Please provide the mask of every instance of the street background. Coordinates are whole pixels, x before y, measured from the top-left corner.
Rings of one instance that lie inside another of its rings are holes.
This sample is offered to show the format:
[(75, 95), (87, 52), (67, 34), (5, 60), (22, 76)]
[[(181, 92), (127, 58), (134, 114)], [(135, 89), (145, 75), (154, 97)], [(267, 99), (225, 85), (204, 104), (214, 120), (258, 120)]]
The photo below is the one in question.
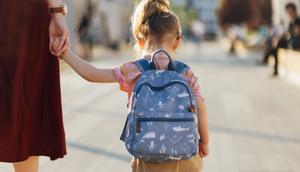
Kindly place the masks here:
[[(266, 31), (272, 24), (285, 29), (289, 22), (284, 10), (285, 3), (293, 2), (298, 6), (300, 1), (270, 0), (262, 0), (255, 4), (253, 9), (269, 9), (269, 13), (261, 13), (260, 20), (253, 20), (252, 16), (257, 16), (257, 12), (250, 12), (248, 17), (242, 18), (235, 24), (231, 23), (226, 25), (226, 29), (221, 28), (218, 14), (226, 2), (232, 2), (237, 0), (175, 0), (171, 3), (182, 19), (185, 40), (179, 50), (177, 59), (186, 62), (198, 76), (201, 89), (208, 109), (210, 138), (210, 155), (204, 159), (204, 172), (300, 172), (300, 86), (296, 79), (286, 78), (283, 73), (276, 77), (272, 77), (273, 63), (271, 58), (267, 65), (261, 65), (263, 53), (264, 42), (269, 35)], [(62, 61), (61, 66), (61, 82), (64, 118), (68, 153), (65, 158), (52, 162), (47, 158), (41, 157), (41, 172), (112, 172), (116, 171), (131, 172), (130, 163), (131, 158), (124, 145), (119, 139), (126, 118), (127, 106), (127, 95), (120, 91), (117, 84), (99, 84), (89, 83), (81, 78), (68, 66)], [(129, 0), (93, 0), (83, 1), (67, 1), (70, 11), (68, 22), (71, 31), (72, 49), (83, 58), (98, 67), (109, 67), (116, 66), (137, 58), (129, 43), (130, 39), (130, 15), (136, 2)], [(9, 172), (13, 170), (11, 164), (0, 163), (0, 172)], [(299, 80), (300, 75), (295, 74)], [(231, 35), (235, 35), (233, 40)]]

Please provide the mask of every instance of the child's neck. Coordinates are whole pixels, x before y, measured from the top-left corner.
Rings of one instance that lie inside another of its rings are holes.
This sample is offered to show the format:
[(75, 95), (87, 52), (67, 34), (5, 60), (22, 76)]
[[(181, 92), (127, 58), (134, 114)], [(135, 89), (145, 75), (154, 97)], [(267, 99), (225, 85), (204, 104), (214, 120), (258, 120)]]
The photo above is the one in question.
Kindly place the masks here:
[(170, 48), (169, 46), (165, 46), (161, 45), (162, 46), (156, 46), (151, 48), (151, 50), (144, 50), (143, 53), (145, 55), (151, 55), (154, 51), (159, 49), (163, 49), (168, 52), (171, 56), (175, 56), (175, 52), (174, 49)]

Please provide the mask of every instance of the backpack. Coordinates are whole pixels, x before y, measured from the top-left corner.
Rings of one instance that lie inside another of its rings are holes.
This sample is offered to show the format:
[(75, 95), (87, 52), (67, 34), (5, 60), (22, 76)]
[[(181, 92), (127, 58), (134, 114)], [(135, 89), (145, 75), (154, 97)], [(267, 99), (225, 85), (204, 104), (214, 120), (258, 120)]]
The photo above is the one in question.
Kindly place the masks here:
[[(198, 153), (199, 136), (198, 131), (197, 118), (195, 110), (195, 99), (192, 93), (190, 86), (182, 75), (189, 67), (183, 63), (177, 61), (173, 61), (166, 51), (161, 49), (154, 52), (149, 62), (146, 58), (134, 62), (142, 73), (136, 84), (131, 97), (130, 105), (126, 123), (123, 133), (123, 138), (127, 149), (130, 154), (145, 161), (158, 163), (176, 160), (182, 160), (190, 158)], [(163, 51), (168, 57), (170, 62), (167, 70), (155, 70), (155, 55)]]

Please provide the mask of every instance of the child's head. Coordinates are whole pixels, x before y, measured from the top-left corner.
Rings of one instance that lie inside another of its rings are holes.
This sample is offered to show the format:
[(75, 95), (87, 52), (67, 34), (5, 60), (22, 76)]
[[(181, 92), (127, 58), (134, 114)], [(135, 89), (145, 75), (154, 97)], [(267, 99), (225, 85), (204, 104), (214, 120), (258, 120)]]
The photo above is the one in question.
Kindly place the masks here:
[(179, 21), (177, 15), (170, 10), (170, 4), (168, 0), (142, 0), (137, 6), (134, 13), (132, 17), (132, 31), (135, 43), (138, 48), (149, 52), (153, 51), (158, 48), (167, 48), (171, 50), (175, 50), (178, 46), (180, 41), (181, 35), (181, 30)]

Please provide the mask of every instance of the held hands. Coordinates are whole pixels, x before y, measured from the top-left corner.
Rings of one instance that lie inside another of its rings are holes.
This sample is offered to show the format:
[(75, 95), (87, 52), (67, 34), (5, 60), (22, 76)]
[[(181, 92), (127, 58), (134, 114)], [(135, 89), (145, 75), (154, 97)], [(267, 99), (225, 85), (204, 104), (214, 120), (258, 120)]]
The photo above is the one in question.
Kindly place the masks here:
[(69, 40), (69, 33), (67, 25), (64, 16), (60, 14), (55, 14), (54, 16), (53, 14), (49, 27), (49, 36), (50, 38), (49, 49), (52, 54), (56, 56), (60, 56), (67, 51), (70, 45)]
[[(54, 52), (59, 52), (60, 46), (62, 42), (62, 37), (54, 37), (52, 43), (52, 48)], [(66, 49), (66, 50), (61, 52), (61, 53), (55, 55), (59, 58), (62, 59), (64, 58), (64, 56), (68, 50), (68, 46)]]

